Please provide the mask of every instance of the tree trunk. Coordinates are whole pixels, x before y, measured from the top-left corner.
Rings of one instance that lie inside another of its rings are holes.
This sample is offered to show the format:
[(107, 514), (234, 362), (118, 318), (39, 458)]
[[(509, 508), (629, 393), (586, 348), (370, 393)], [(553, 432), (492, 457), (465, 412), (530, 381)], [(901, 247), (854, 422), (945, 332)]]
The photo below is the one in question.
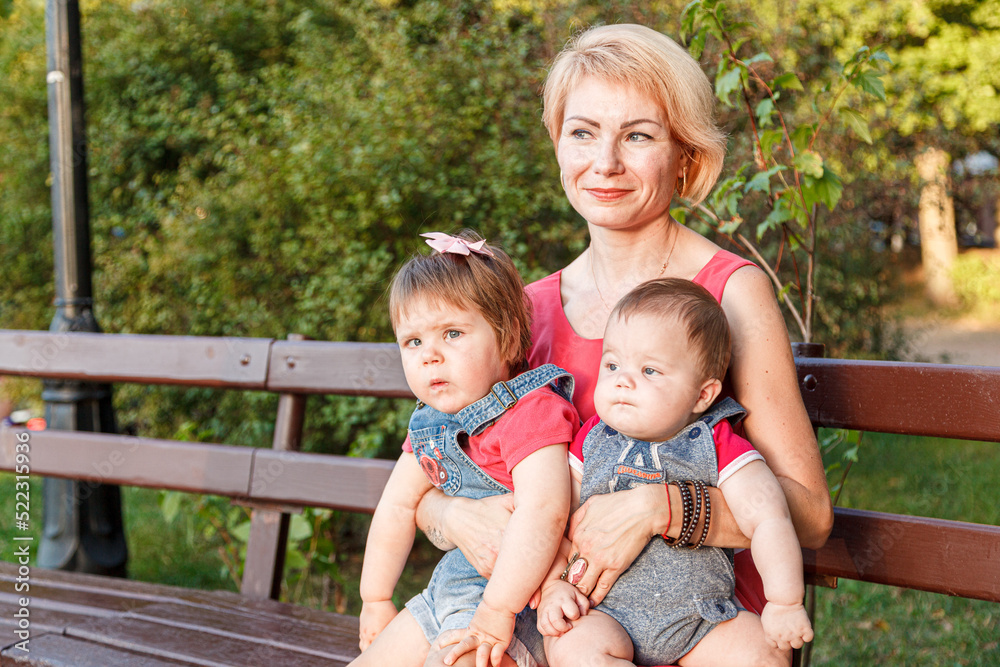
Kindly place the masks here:
[(950, 275), (951, 268), (957, 253), (957, 245), (953, 202), (949, 192), (950, 182), (948, 175), (949, 155), (938, 148), (932, 148), (917, 156), (915, 163), (922, 182), (921, 195), (919, 205), (919, 227), (921, 242), (921, 254), (927, 295), (935, 305), (952, 305), (957, 302)]

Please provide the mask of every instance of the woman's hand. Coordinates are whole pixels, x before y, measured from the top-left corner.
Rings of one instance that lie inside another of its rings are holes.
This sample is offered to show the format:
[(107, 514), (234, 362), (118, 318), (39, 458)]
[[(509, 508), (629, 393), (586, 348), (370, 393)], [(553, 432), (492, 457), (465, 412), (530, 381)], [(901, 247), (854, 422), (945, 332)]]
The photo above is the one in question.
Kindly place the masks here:
[(429, 492), (421, 502), (418, 512), (418, 524), (437, 546), (452, 545), (458, 547), (478, 573), (487, 578), (491, 577), (505, 529), (514, 508), (513, 494), (497, 495), (478, 500), (444, 496), (440, 493)]
[(599, 604), (623, 571), (628, 568), (653, 536), (661, 534), (667, 527), (669, 514), (669, 501), (664, 484), (647, 484), (630, 490), (592, 496), (570, 517), (568, 536), (573, 544), (573, 549), (588, 565), (576, 587), (590, 598), (591, 606)]

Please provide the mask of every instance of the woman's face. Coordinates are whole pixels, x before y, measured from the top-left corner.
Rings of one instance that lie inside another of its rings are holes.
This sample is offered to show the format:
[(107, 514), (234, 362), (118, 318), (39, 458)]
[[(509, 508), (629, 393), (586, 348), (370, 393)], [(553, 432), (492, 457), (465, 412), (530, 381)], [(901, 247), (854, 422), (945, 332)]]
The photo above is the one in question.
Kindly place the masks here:
[(564, 188), (573, 207), (592, 225), (615, 230), (639, 228), (667, 218), (683, 154), (679, 145), (672, 136), (665, 111), (652, 99), (626, 86), (587, 76), (567, 97), (563, 122), (557, 145), (557, 158), (562, 172)]

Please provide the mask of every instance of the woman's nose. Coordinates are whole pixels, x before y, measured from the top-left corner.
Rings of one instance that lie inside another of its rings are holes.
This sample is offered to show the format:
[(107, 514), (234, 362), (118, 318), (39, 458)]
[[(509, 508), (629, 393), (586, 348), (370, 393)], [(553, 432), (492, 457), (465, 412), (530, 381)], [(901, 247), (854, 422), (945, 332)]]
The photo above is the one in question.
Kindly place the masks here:
[(608, 139), (600, 142), (597, 148), (598, 152), (594, 165), (594, 170), (601, 175), (612, 175), (620, 173), (624, 170), (621, 158), (620, 147), (617, 141)]

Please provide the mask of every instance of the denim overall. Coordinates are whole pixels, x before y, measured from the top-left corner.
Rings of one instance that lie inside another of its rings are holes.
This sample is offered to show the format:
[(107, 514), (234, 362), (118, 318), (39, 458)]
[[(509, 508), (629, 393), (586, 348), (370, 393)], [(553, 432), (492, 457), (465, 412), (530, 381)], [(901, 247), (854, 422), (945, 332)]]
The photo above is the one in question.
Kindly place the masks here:
[[(558, 394), (570, 401), (573, 389), (572, 375), (552, 364), (545, 364), (507, 381), (495, 384), (488, 395), (454, 414), (442, 413), (420, 402), (414, 411), (409, 422), (409, 436), (414, 455), (430, 481), (448, 495), (476, 499), (508, 493), (508, 489), (496, 481), (470, 459), (462, 448), (469, 435), (478, 435), (516, 405), (518, 400), (530, 392), (548, 385)], [(430, 643), (444, 630), (467, 628), (482, 597), (487, 580), (479, 575), (458, 548), (445, 554), (436, 567), (426, 589), (406, 603), (406, 607), (417, 621)], [(508, 652), (519, 665), (533, 665), (528, 652), (515, 637)]]
[[(738, 610), (734, 594), (735, 583), (731, 549), (704, 547), (696, 550), (670, 547), (661, 539), (654, 538), (619, 578), (597, 609), (607, 613), (620, 623), (634, 641), (636, 665), (672, 664), (688, 652), (719, 623), (734, 618)], [(632, 439), (612, 429), (602, 421), (589, 433), (583, 445), (584, 463), (581, 503), (592, 495), (629, 489), (641, 484), (663, 484), (670, 480), (700, 480), (712, 486), (718, 483), (718, 465), (713, 434), (713, 427), (723, 419), (740, 420), (746, 413), (735, 401), (727, 397), (668, 441), (653, 443)]]

